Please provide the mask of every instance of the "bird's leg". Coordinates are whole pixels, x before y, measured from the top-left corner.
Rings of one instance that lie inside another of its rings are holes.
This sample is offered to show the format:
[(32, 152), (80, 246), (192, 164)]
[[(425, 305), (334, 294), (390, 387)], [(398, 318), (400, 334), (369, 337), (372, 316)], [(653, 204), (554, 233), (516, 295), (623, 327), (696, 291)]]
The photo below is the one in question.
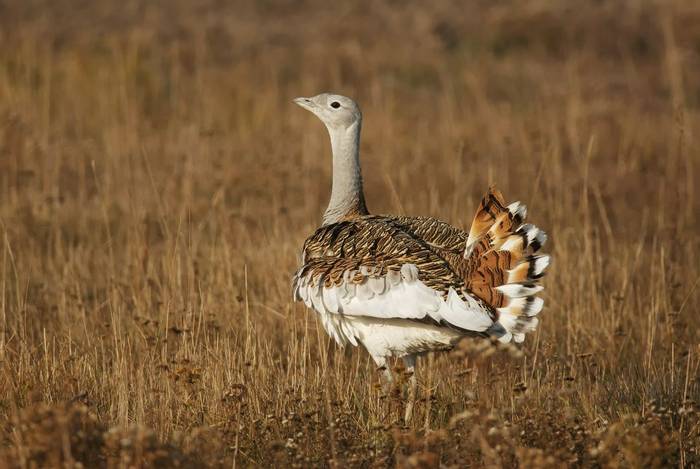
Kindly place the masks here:
[(372, 356), (379, 370), (381, 370), (384, 377), (382, 381), (382, 387), (384, 392), (388, 393), (391, 391), (394, 380), (392, 373), (387, 363), (386, 357), (382, 357)]
[(408, 389), (408, 401), (406, 405), (404, 420), (406, 425), (409, 425), (412, 418), (416, 397), (417, 384), (415, 372), (416, 355), (413, 354), (402, 357), (405, 365), (405, 373), (410, 374), (409, 378)]
[(384, 379), (382, 381), (382, 388), (387, 394), (391, 392), (394, 382), (393, 374), (386, 364), (382, 366)]

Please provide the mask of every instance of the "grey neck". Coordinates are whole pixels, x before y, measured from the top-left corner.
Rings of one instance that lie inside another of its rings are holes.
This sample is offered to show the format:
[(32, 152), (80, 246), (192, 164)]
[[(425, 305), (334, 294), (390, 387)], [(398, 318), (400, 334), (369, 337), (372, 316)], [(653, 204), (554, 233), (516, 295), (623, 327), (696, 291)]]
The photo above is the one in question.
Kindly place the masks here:
[(368, 214), (364, 198), (361, 172), (359, 158), (359, 147), (361, 122), (359, 120), (346, 128), (333, 129), (328, 127), (331, 141), (333, 160), (332, 190), (329, 204), (323, 216), (323, 226), (341, 221), (348, 216)]

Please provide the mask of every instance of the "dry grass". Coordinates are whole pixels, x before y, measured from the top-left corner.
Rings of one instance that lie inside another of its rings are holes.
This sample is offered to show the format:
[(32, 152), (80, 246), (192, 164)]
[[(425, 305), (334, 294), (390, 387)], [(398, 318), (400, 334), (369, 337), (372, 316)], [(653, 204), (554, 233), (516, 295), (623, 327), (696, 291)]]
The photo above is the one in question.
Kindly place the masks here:
[[(522, 466), (699, 466), (700, 419), (695, 408), (700, 396), (700, 155), (698, 144), (700, 125), (700, 9), (694, 0), (578, 3), (552, 0), (423, 4), (353, 1), (328, 9), (323, 2), (245, 2), (20, 0), (0, 3), (0, 454), (9, 466), (262, 466)], [(386, 396), (377, 386), (379, 375), (364, 350), (337, 350), (309, 310), (291, 302), (290, 280), (303, 239), (315, 228), (328, 195), (330, 168), (327, 137), (320, 123), (290, 103), (290, 97), (332, 90), (357, 97), (364, 109), (363, 158), (371, 211), (433, 215), (465, 228), (479, 197), (493, 181), (512, 199), (527, 201), (532, 220), (549, 232), (554, 263), (546, 281), (547, 303), (538, 332), (520, 349), (468, 342), (455, 352), (423, 359), (418, 367), (422, 398), (412, 428), (401, 428), (402, 400), (397, 390)]]

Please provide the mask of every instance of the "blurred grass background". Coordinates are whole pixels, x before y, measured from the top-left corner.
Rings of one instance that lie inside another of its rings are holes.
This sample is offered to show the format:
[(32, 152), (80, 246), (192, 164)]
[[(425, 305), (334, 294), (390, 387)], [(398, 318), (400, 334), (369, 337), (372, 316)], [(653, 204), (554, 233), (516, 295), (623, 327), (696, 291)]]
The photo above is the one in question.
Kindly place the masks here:
[[(202, 466), (471, 467), (523, 466), (690, 467), (699, 462), (700, 420), (695, 412), (700, 390), (700, 221), (700, 150), (700, 3), (690, 0), (648, 1), (366, 1), (190, 1), (29, 0), (0, 2), (0, 241), (0, 453), (8, 466), (198, 467)], [(494, 182), (511, 199), (528, 203), (530, 219), (549, 233), (553, 262), (540, 329), (520, 350), (473, 342), (419, 365), (422, 400), (411, 428), (402, 428), (402, 397), (378, 388), (379, 375), (364, 350), (338, 350), (327, 338), (312, 312), (291, 301), (290, 280), (303, 239), (318, 225), (330, 188), (330, 149), (325, 129), (290, 99), (330, 90), (356, 98), (364, 110), (362, 158), (370, 211), (435, 216), (466, 229), (481, 194)]]

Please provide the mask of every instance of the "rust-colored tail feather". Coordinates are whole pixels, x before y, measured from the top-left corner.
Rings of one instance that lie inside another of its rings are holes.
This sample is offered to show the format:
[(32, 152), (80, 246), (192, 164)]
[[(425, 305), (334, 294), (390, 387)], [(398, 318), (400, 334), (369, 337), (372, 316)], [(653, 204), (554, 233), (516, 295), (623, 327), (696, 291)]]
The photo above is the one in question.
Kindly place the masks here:
[(490, 304), (498, 313), (500, 327), (493, 328), (493, 332), (503, 341), (508, 341), (512, 338), (518, 342), (524, 340), (524, 333), (534, 329), (537, 324), (536, 316), (542, 308), (543, 300), (535, 295), (541, 291), (543, 287), (538, 283), (550, 261), (549, 255), (535, 255), (544, 244), (547, 238), (545, 233), (532, 224), (523, 224), (526, 214), (526, 207), (518, 201), (506, 206), (502, 194), (495, 187), (490, 187), (488, 193), (484, 196), (474, 217), (464, 254), (468, 267), (465, 281), (471, 292)]

